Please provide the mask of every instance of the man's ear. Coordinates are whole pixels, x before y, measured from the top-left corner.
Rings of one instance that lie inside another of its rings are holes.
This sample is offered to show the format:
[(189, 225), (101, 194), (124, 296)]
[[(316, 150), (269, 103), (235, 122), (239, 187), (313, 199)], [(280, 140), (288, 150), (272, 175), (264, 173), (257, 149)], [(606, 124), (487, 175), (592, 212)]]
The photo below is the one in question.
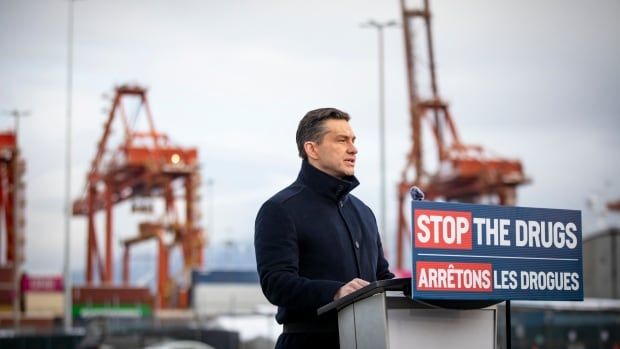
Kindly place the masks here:
[(309, 158), (314, 160), (318, 159), (318, 151), (316, 142), (308, 141), (304, 143), (304, 149), (308, 157)]

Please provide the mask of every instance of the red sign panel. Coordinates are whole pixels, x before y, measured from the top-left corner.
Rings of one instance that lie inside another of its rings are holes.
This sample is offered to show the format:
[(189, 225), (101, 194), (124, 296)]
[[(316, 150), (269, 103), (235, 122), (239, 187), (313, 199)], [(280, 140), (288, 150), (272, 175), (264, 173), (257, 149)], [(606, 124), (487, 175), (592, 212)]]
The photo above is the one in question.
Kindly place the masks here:
[(420, 248), (453, 249), (468, 250), (472, 250), (472, 216), (471, 212), (467, 212), (417, 209), (414, 213), (414, 241), (415, 247)]
[(491, 263), (468, 263), (446, 262), (430, 262), (418, 261), (416, 264), (416, 273), (417, 277), (416, 282), (417, 289), (421, 291), (446, 291), (487, 292), (492, 292), (492, 281), (493, 279)]

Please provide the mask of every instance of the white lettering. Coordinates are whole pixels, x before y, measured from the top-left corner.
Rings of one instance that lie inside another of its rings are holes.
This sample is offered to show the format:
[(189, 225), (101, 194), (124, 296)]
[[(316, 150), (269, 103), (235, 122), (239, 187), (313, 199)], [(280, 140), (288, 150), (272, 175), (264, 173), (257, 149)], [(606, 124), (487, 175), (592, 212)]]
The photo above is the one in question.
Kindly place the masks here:
[(478, 245), (482, 245), (482, 231), (485, 220), (484, 218), (474, 217), (473, 220), (474, 225), (476, 226), (477, 244)]
[(515, 238), (516, 242), (516, 246), (521, 247), (526, 246), (528, 241), (528, 235), (527, 224), (525, 221), (521, 220), (517, 220), (515, 221), (516, 229), (516, 234)]
[(419, 231), (416, 233), (419, 241), (423, 243), (427, 243), (429, 241), (430, 237), (430, 232), (427, 226), (427, 225), (430, 221), (428, 216), (426, 215), (420, 215), (417, 221), (418, 229), (422, 231), (421, 232)]
[(520, 276), (521, 283), (520, 288), (523, 290), (538, 290), (575, 291), (579, 290), (579, 274), (575, 272), (565, 272), (521, 271)]
[(577, 244), (577, 238), (574, 232), (578, 229), (577, 228), (575, 224), (571, 222), (566, 225), (566, 234), (568, 239), (566, 241), (566, 246), (571, 249), (575, 248)]

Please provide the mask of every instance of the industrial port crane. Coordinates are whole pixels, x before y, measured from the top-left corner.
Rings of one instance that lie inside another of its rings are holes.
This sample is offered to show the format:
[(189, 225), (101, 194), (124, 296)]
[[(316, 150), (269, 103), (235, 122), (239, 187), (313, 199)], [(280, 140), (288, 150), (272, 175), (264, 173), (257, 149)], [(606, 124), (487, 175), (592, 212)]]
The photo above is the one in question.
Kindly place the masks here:
[(23, 249), (24, 243), (23, 228), (25, 224), (24, 211), (25, 204), (23, 175), (25, 171), (25, 161), (20, 157), (17, 145), (15, 132), (0, 132), (0, 211), (2, 214), (0, 221), (2, 223), (0, 231), (3, 231), (5, 239), (0, 240), (0, 245), (4, 244), (4, 249), (5, 255), (0, 260), (0, 266), (3, 262), (8, 265), (21, 264), (23, 261)]
[(25, 161), (21, 158), (18, 147), (16, 133), (12, 131), (0, 132), (0, 251), (4, 252), (0, 259), (0, 309), (13, 307), (14, 315), (18, 308), (16, 293), (20, 273), (20, 268), (24, 261), (24, 251), (25, 201), (23, 176), (25, 171)]
[(620, 200), (615, 200), (617, 201), (609, 201), (606, 205), (607, 209), (611, 211), (616, 211), (620, 212)]
[[(447, 103), (440, 97), (437, 83), (431, 27), (431, 14), (428, 0), (423, 0), (423, 9), (412, 9), (406, 5), (405, 0), (401, 0), (402, 19), (405, 43), (409, 106), (412, 135), (412, 148), (407, 156), (407, 163), (401, 175), (401, 180), (398, 186), (398, 199), (399, 203), (398, 218), (396, 267), (404, 268), (403, 248), (410, 235), (407, 219), (409, 190), (413, 185), (422, 188), (429, 200), (439, 199), (466, 202), (479, 202), (482, 198), (487, 197), (502, 205), (514, 205), (516, 201), (516, 187), (528, 182), (520, 161), (497, 157), (489, 155), (482, 146), (462, 144)], [(421, 18), (425, 29), (427, 61), (429, 65), (430, 97), (422, 97), (418, 87), (420, 72), (418, 58), (415, 51), (413, 21)], [(423, 123), (429, 126), (437, 148), (438, 170), (432, 173), (425, 167), (423, 133)]]
[[(102, 284), (110, 286), (113, 282), (113, 206), (127, 200), (134, 200), (133, 211), (152, 212), (152, 200), (163, 199), (165, 212), (154, 220), (141, 222), (138, 229), (138, 236), (123, 240), (123, 285), (129, 285), (130, 257), (130, 248), (136, 244), (150, 240), (156, 240), (158, 250), (156, 307), (163, 308), (187, 305), (187, 282), (184, 287), (175, 284), (169, 274), (169, 259), (171, 250), (177, 246), (181, 247), (183, 259), (183, 277), (188, 279), (191, 269), (202, 266), (205, 241), (202, 229), (198, 225), (198, 189), (200, 178), (198, 167), (197, 150), (193, 148), (184, 148), (172, 144), (167, 135), (156, 130), (147, 98), (147, 90), (141, 86), (122, 85), (115, 88), (115, 93), (102, 136), (97, 145), (97, 150), (87, 176), (84, 194), (73, 203), (73, 214), (87, 217), (87, 233), (86, 284), (92, 286), (96, 270)], [(137, 101), (138, 108), (134, 120), (145, 113), (147, 124), (147, 131), (136, 130), (130, 122), (124, 104), (128, 100)], [(96, 226), (95, 213), (105, 211), (104, 253), (100, 252)], [(120, 119), (124, 139), (120, 145), (109, 144), (114, 121)], [(177, 205), (184, 209), (184, 218), (179, 216)], [(178, 205), (177, 198), (182, 198), (182, 204)]]

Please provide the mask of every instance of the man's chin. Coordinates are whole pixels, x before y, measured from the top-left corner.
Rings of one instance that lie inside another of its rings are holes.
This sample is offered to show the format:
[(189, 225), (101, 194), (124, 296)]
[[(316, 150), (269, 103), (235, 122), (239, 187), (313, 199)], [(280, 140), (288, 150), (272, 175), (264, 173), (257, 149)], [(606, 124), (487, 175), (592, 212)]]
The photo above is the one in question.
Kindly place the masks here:
[(347, 170), (343, 172), (345, 176), (349, 177), (350, 176), (354, 176), (354, 172), (356, 172), (352, 169), (348, 169), (350, 170)]

